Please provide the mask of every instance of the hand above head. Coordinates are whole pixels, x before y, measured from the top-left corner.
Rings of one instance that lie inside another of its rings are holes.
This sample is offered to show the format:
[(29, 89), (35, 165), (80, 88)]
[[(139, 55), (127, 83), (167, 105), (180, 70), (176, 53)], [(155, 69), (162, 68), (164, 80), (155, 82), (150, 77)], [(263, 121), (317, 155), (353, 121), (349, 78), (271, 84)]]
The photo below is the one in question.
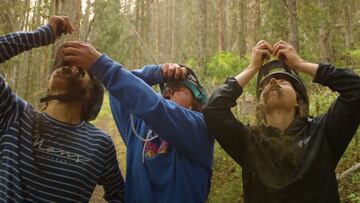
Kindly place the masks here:
[(51, 16), (49, 20), (48, 24), (52, 30), (54, 34), (54, 38), (56, 39), (62, 35), (62, 34), (66, 34), (70, 33), (70, 35), (73, 31), (74, 30), (72, 25), (69, 20), (68, 17), (64, 16)]
[(235, 78), (240, 86), (244, 88), (245, 86), (257, 72), (258, 72), (266, 58), (270, 57), (270, 56), (272, 52), (272, 48), (268, 42), (264, 40), (260, 40), (255, 46), (252, 50), (252, 54), (249, 66), (237, 75)]
[(270, 57), (272, 52), (272, 48), (270, 44), (266, 41), (264, 40), (260, 40), (255, 46), (252, 50), (252, 54), (249, 66), (256, 69), (257, 71), (261, 67), (265, 59)]
[(295, 70), (299, 69), (299, 67), (306, 62), (302, 59), (300, 57), (297, 53), (294, 47), (290, 44), (282, 40), (278, 41), (273, 47), (273, 55), (277, 57), (279, 60), (283, 59), (287, 65), (291, 68), (295, 69)]
[(173, 63), (166, 63), (161, 65), (161, 71), (164, 81), (166, 82), (174, 80), (185, 79), (186, 73), (187, 73), (187, 69), (185, 67), (181, 67), (180, 65)]
[(91, 44), (84, 42), (75, 41), (71, 41), (63, 44), (64, 48), (63, 47), (64, 58), (64, 62), (67, 64), (82, 68), (89, 70), (90, 68), (97, 60), (101, 55)]

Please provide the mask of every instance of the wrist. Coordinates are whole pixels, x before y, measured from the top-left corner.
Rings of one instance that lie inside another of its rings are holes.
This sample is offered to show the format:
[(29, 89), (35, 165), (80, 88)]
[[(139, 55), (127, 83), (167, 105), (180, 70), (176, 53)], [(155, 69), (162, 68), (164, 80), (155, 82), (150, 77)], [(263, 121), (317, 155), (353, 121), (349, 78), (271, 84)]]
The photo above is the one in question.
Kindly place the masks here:
[(301, 72), (301, 71), (308, 62), (302, 59), (301, 58), (298, 62), (294, 63), (292, 68)]
[(250, 64), (244, 69), (254, 71), (258, 72), (257, 71), (261, 68), (261, 64), (260, 66), (258, 65)]

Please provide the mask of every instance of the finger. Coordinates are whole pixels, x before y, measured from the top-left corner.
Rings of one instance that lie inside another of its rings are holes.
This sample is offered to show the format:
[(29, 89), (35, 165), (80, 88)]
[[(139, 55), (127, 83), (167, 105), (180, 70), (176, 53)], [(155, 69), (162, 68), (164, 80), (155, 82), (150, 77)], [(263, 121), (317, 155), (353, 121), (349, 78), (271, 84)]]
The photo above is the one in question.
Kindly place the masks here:
[[(285, 41), (281, 40), (277, 42), (273, 47), (273, 51), (274, 53), (276, 49), (277, 50), (281, 48), (285, 48), (285, 47), (287, 44)], [(276, 55), (275, 52), (274, 55)]]
[(270, 58), (271, 54), (271, 52), (269, 50), (265, 49), (263, 50), (259, 50), (262, 54), (262, 59), (264, 60), (268, 58)]
[(68, 17), (64, 17), (64, 19), (66, 27), (66, 32), (71, 34), (74, 29)]
[(265, 42), (265, 40), (261, 40), (255, 45), (258, 46), (259, 46)]
[(65, 57), (63, 58), (65, 62), (71, 65), (73, 65), (79, 67), (80, 67), (78, 63), (79, 63), (80, 59), (80, 57), (72, 55), (65, 55), (67, 56), (63, 56)]
[(84, 44), (78, 41), (70, 41), (66, 42), (62, 45), (65, 47), (75, 47), (79, 48), (83, 46), (84, 46)]
[(286, 42), (282, 40), (280, 40), (276, 43), (275, 43), (273, 47), (274, 47), (280, 44), (286, 44)]
[(279, 44), (278, 45), (274, 47), (273, 54), (275, 56), (277, 56), (278, 52), (281, 50), (286, 48), (286, 45), (281, 43)]
[(169, 68), (167, 78), (171, 80), (172, 79), (174, 78), (175, 67), (171, 64), (170, 63)]
[(277, 58), (280, 59), (284, 59), (286, 62), (286, 54), (285, 56), (286, 50), (284, 49), (282, 49), (278, 51), (276, 55)]
[(266, 41), (265, 41), (258, 47), (261, 49), (265, 49), (269, 50), (270, 54), (273, 50), (270, 44)]
[(162, 64), (161, 68), (162, 72), (162, 75), (165, 80), (167, 78), (168, 70), (168, 64)]
[(80, 55), (81, 53), (81, 52), (78, 48), (70, 47), (66, 47), (62, 49), (62, 50), (65, 56), (66, 55)]
[(174, 79), (177, 80), (181, 78), (182, 74), (182, 70), (180, 66), (175, 68)]
[(186, 78), (187, 69), (185, 67), (181, 67), (182, 73), (181, 78), (184, 79)]

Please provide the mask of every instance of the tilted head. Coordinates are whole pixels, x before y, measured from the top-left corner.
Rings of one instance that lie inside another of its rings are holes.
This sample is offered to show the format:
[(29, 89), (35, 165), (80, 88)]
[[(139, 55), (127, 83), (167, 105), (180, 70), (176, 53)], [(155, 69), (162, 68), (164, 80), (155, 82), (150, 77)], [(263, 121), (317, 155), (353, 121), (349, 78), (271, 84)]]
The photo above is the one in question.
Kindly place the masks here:
[(57, 50), (54, 64), (49, 79), (47, 96), (41, 99), (41, 102), (47, 102), (53, 100), (58, 100), (64, 102), (71, 102), (78, 101), (82, 106), (81, 120), (89, 121), (94, 120), (97, 116), (101, 108), (103, 100), (104, 90), (101, 84), (101, 82), (91, 75), (85, 70), (79, 67), (75, 67), (64, 63), (63, 58), (63, 54), (62, 50), (63, 46), (62, 46)]
[(257, 81), (257, 89), (256, 91), (257, 99), (265, 112), (272, 109), (277, 108), (295, 108), (296, 112), (296, 115), (303, 117), (307, 115), (309, 108), (309, 101), (306, 89), (300, 78), (296, 72), (288, 67), (283, 61), (275, 60), (263, 65), (259, 71)]
[(171, 81), (165, 83), (164, 87), (162, 87), (162, 94), (164, 98), (169, 99), (186, 108), (200, 112), (202, 111), (202, 107), (205, 103), (207, 98), (207, 94), (205, 90), (201, 85), (194, 72), (189, 68), (185, 66), (179, 65), (186, 68), (187, 70), (186, 74), (185, 79), (181, 80), (177, 80)]

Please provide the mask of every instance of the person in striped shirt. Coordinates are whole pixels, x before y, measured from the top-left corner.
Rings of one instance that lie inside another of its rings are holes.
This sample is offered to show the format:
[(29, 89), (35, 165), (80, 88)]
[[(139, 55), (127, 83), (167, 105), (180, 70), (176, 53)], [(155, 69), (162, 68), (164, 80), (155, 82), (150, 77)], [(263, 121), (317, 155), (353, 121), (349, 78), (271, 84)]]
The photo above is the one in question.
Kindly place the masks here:
[[(45, 110), (41, 112), (35, 111), (32, 106), (14, 93), (0, 74), (0, 202), (88, 202), (96, 184), (102, 185), (105, 191), (104, 199), (110, 202), (124, 202), (124, 181), (118, 166), (115, 149), (111, 138), (88, 122), (96, 117), (102, 105), (103, 89), (99, 82), (85, 71), (75, 67), (68, 67), (59, 60), (55, 60), (55, 68), (49, 78), (48, 95), (41, 100), (47, 103)], [(73, 29), (67, 17), (61, 16), (52, 16), (47, 24), (32, 32), (15, 32), (0, 37), (0, 64), (12, 57), (30, 49), (50, 44), (63, 34), (71, 33)]]

